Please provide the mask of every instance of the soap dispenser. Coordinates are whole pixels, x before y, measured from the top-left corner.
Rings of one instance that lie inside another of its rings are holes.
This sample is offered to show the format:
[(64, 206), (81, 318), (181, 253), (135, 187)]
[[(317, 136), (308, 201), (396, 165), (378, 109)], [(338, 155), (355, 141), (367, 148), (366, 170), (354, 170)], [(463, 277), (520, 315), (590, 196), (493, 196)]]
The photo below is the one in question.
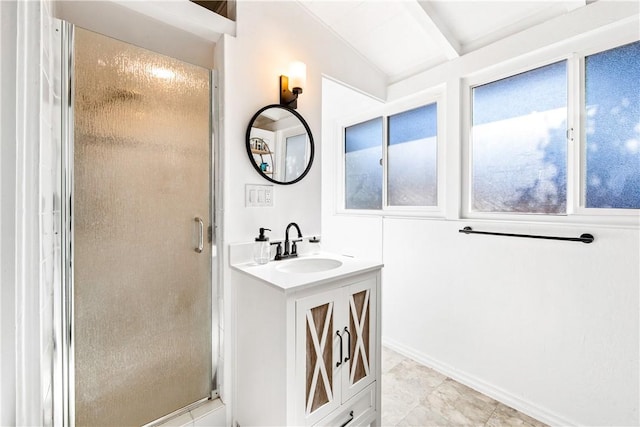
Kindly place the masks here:
[(270, 258), (270, 249), (269, 238), (264, 235), (264, 231), (271, 231), (270, 229), (264, 228), (259, 228), (259, 236), (255, 238), (253, 254), (254, 261), (258, 264), (265, 264), (269, 262)]

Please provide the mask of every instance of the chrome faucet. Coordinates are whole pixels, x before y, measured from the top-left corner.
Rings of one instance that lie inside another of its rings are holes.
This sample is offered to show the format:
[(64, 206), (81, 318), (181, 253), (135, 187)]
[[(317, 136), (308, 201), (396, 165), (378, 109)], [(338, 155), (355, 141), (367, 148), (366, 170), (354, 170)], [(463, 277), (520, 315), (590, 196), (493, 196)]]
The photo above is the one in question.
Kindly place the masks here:
[[(296, 243), (302, 241), (302, 234), (299, 227), (296, 223), (293, 222), (288, 224), (286, 228), (285, 235), (284, 247), (284, 251), (281, 258), (293, 257), (297, 257), (297, 248)], [(298, 240), (293, 240), (291, 247), (291, 253), (290, 250), (289, 231), (292, 226), (297, 230), (298, 236)]]

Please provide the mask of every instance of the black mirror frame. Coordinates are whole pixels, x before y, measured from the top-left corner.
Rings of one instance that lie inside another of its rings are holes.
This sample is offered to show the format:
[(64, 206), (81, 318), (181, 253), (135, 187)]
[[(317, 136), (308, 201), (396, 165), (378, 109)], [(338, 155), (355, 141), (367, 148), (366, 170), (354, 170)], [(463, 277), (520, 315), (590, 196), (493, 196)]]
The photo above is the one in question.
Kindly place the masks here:
[[(311, 168), (314, 158), (315, 145), (312, 133), (307, 123), (301, 115), (295, 110), (289, 107), (278, 104), (271, 104), (262, 108), (255, 113), (249, 122), (246, 133), (246, 151), (252, 165), (257, 172), (264, 178), (273, 183), (283, 185), (290, 185), (299, 181), (305, 177)], [(300, 120), (305, 129), (309, 138), (310, 146), (310, 152), (309, 161), (305, 169), (300, 176), (294, 180), (286, 182), (276, 180), (266, 175), (255, 162), (251, 150), (250, 142), (252, 125), (254, 122), (262, 112), (271, 108), (278, 108), (283, 109), (291, 113)]]

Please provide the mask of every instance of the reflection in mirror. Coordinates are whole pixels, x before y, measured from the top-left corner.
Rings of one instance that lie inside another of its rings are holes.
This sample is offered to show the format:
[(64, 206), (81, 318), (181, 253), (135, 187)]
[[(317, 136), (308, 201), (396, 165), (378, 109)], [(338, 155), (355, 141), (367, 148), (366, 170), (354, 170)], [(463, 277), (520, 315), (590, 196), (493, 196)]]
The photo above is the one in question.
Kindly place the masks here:
[(314, 142), (309, 126), (299, 113), (289, 107), (274, 104), (264, 107), (255, 114), (248, 125), (246, 143), (247, 152), (255, 169), (265, 178), (270, 181), (281, 184), (292, 184), (302, 179), (310, 169), (314, 154)]

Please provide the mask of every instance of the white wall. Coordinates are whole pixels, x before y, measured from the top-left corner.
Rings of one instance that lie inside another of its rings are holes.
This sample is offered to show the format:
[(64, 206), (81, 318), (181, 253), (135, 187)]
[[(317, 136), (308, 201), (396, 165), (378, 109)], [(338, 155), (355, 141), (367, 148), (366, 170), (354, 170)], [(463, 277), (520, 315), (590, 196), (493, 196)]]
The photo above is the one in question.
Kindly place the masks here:
[[(530, 221), (473, 221), (461, 219), (462, 129), (459, 118), (465, 113), (460, 101), (464, 78), (507, 61), (520, 67), (620, 37), (638, 33), (638, 6), (616, 2), (598, 2), (388, 87), (389, 102), (444, 84), (446, 105), (446, 210), (444, 219), (376, 218), (337, 215), (325, 206), (335, 202), (335, 184), (323, 179), (323, 233), (325, 244), (335, 248), (355, 246), (354, 252), (383, 255), (383, 341), (388, 345), (456, 379), (541, 420), (556, 425), (640, 425), (640, 337), (640, 234), (637, 224), (626, 226), (547, 224)], [(458, 230), (465, 226), (493, 231), (574, 236), (589, 232), (597, 238), (593, 244), (460, 234)], [(329, 146), (339, 150), (340, 137), (324, 138), (323, 173), (331, 173), (330, 157), (325, 157)], [(339, 103), (339, 96), (332, 105), (322, 106), (329, 111)]]
[[(489, 224), (470, 221), (440, 221), (393, 219), (384, 219), (384, 233), (383, 332), (386, 342), (441, 371), (538, 418), (558, 425), (638, 425), (638, 410), (639, 282), (640, 274), (638, 260), (640, 245), (637, 230), (600, 227)], [(480, 229), (507, 232), (575, 236), (588, 231), (597, 238), (593, 244), (460, 234), (457, 230), (467, 225)]]
[[(260, 227), (272, 228), (271, 238), (283, 239), (287, 223), (296, 221), (305, 235), (319, 234), (320, 228), (320, 155), (322, 148), (321, 115), (322, 97), (321, 76), (327, 74), (381, 97), (386, 96), (386, 83), (383, 75), (373, 68), (329, 31), (296, 2), (257, 2), (243, 1), (237, 3), (237, 38), (226, 38), (225, 78), (223, 83), (225, 92), (224, 107), (225, 181), (225, 233), (227, 242), (252, 241)], [(251, 166), (245, 150), (245, 133), (249, 120), (260, 107), (279, 102), (279, 76), (288, 72), (289, 62), (299, 60), (307, 64), (307, 86), (298, 101), (298, 111), (310, 125), (316, 144), (316, 157), (309, 173), (302, 181), (292, 185), (274, 186), (274, 208), (245, 208), (245, 184), (269, 184)]]
[(330, 78), (324, 78), (322, 82), (323, 103), (322, 108), (322, 131), (324, 136), (321, 155), (322, 165), (322, 249), (330, 252), (382, 261), (382, 218), (378, 216), (336, 215), (336, 195), (337, 186), (342, 184), (338, 179), (338, 166), (336, 162), (342, 150), (341, 139), (341, 128), (339, 123), (347, 117), (357, 115), (383, 105), (382, 101), (360, 92)]

